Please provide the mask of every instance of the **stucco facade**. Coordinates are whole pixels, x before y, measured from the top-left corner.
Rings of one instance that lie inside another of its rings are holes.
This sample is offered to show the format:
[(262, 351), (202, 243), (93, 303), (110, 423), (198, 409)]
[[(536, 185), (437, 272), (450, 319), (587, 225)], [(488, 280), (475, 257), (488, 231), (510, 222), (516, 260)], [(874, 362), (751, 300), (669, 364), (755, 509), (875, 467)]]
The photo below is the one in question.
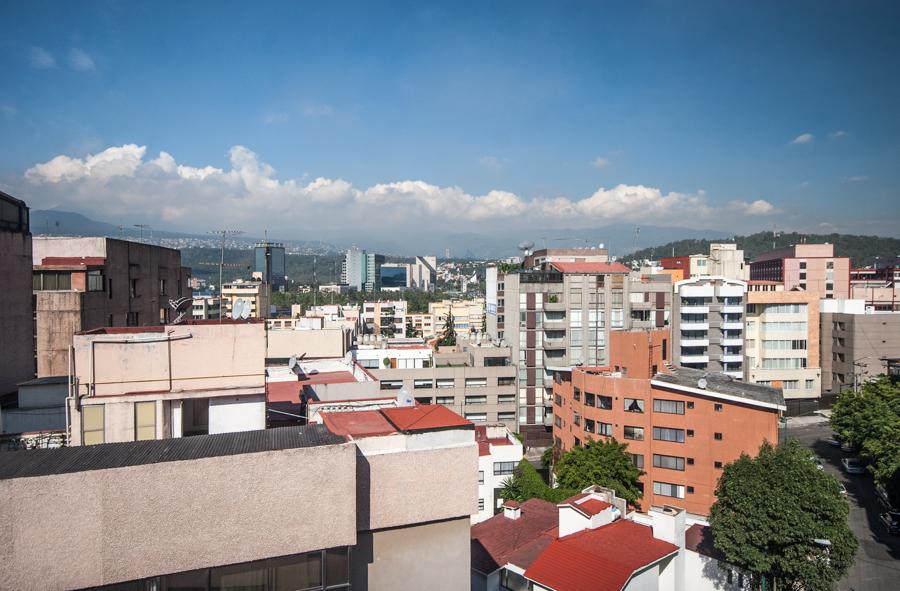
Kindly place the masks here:
[(3, 311), (0, 315), (0, 350), (2, 354), (0, 365), (0, 395), (15, 391), (18, 383), (28, 380), (35, 375), (34, 352), (33, 308), (31, 294), (32, 238), (29, 227), (29, 211), (25, 203), (0, 191), (0, 269), (4, 290)]

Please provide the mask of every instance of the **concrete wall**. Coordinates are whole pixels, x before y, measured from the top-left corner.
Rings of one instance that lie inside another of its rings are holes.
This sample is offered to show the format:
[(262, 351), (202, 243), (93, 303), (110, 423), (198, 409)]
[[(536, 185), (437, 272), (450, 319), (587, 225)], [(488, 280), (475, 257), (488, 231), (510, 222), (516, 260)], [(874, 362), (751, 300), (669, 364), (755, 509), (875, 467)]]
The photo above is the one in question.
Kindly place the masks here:
[(249, 431), (265, 429), (265, 394), (257, 395), (213, 398), (209, 399), (209, 434)]
[(822, 369), (822, 391), (838, 393), (841, 389), (852, 388), (855, 371), (858, 384), (886, 373), (885, 364), (879, 359), (883, 357), (900, 357), (900, 312), (879, 312), (864, 314), (836, 313), (823, 313), (821, 317), (822, 347), (821, 351)]
[(468, 517), (449, 520), (403, 528), (359, 533), (358, 544), (351, 552), (351, 581), (354, 591), (373, 591), (385, 589), (417, 591), (425, 589), (432, 591), (454, 591), (470, 588), (470, 546)]
[(267, 351), (266, 356), (270, 358), (288, 358), (294, 355), (300, 356), (305, 353), (308, 358), (343, 357), (351, 346), (350, 331), (340, 328), (330, 328), (317, 330), (269, 330), (267, 334)]
[(0, 351), (2, 358), (0, 365), (0, 394), (16, 391), (16, 384), (27, 380), (34, 376), (34, 351), (31, 291), (32, 279), (32, 238), (30, 234), (0, 230), (0, 275), (3, 286), (3, 312), (0, 316)]
[[(164, 574), (354, 544), (356, 540), (355, 489), (355, 445), (341, 444), (102, 470), (0, 481), (0, 526), (6, 537), (6, 550), (0, 554), (0, 589), (68, 589), (102, 585)], [(468, 560), (464, 564), (468, 579)]]

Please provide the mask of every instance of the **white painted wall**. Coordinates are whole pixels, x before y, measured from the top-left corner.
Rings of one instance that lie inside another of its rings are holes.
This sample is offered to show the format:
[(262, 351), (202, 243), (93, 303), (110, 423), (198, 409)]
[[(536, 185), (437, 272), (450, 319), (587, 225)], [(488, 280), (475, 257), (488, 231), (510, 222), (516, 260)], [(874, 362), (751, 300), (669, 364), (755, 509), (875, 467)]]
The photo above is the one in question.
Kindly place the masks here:
[[(685, 554), (685, 581), (687, 589), (699, 591), (740, 591), (744, 589), (749, 589), (749, 577), (745, 577), (744, 586), (739, 585), (740, 577), (736, 569), (715, 559), (705, 556), (693, 551), (687, 550)], [(728, 584), (728, 570), (732, 570), (732, 583)]]
[(507, 435), (514, 443), (510, 445), (491, 446), (491, 454), (479, 457), (478, 470), (484, 472), (484, 483), (478, 485), (478, 498), (485, 500), (483, 509), (471, 517), (472, 524), (478, 523), (492, 517), (501, 500), (493, 498), (494, 488), (501, 488), (505, 479), (512, 475), (494, 475), (493, 462), (519, 462), (523, 456), (523, 446), (513, 437)]
[(265, 429), (265, 395), (251, 395), (249, 396), (227, 397), (213, 398), (209, 399), (209, 434), (260, 430)]

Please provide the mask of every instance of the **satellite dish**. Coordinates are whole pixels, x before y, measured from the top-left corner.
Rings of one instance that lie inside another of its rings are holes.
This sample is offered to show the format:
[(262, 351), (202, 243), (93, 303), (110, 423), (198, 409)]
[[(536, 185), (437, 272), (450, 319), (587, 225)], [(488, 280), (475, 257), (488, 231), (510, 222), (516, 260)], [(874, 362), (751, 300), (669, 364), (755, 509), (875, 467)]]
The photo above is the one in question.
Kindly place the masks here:
[(701, 377), (698, 381), (697, 386), (698, 384), (698, 388), (702, 389), (706, 389), (708, 384), (706, 378)]
[(244, 301), (240, 317), (242, 318), (240, 319), (246, 319), (250, 316), (251, 310), (250, 302)]
[(176, 316), (174, 320), (172, 320), (171, 324), (177, 324), (183, 321), (186, 314), (192, 308), (193, 302), (192, 298), (188, 297), (183, 297), (176, 300), (169, 300), (169, 304)]
[(396, 403), (398, 407), (407, 407), (414, 406), (413, 398), (409, 395), (409, 390), (404, 386), (398, 391)]
[(296, 355), (292, 355), (289, 360), (288, 363), (288, 368), (293, 371), (294, 371), (297, 365), (297, 359)]
[(243, 299), (238, 299), (234, 301), (231, 313), (231, 318), (235, 320), (239, 319), (243, 310)]

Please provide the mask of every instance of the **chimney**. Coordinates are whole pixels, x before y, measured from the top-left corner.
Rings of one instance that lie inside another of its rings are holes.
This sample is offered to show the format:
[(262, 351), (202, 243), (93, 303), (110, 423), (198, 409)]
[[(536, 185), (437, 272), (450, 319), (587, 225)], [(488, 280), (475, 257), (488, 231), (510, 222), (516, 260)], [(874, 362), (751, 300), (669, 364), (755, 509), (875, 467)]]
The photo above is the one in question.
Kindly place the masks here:
[(517, 501), (513, 500), (505, 500), (502, 505), (504, 517), (508, 519), (515, 520), (519, 519), (521, 516), (521, 509), (520, 505)]
[(579, 494), (557, 505), (559, 518), (559, 536), (561, 537), (587, 529), (594, 529), (610, 523), (624, 516), (626, 505), (625, 501), (616, 497), (614, 490), (595, 485), (586, 488)]
[(652, 509), (648, 512), (652, 519), (653, 537), (671, 543), (679, 548), (678, 553), (661, 574), (661, 578), (669, 579), (674, 583), (671, 588), (675, 591), (685, 591), (686, 587), (685, 574), (685, 533), (686, 529), (685, 518), (685, 511), (680, 508), (668, 505), (664, 505), (661, 509)]

